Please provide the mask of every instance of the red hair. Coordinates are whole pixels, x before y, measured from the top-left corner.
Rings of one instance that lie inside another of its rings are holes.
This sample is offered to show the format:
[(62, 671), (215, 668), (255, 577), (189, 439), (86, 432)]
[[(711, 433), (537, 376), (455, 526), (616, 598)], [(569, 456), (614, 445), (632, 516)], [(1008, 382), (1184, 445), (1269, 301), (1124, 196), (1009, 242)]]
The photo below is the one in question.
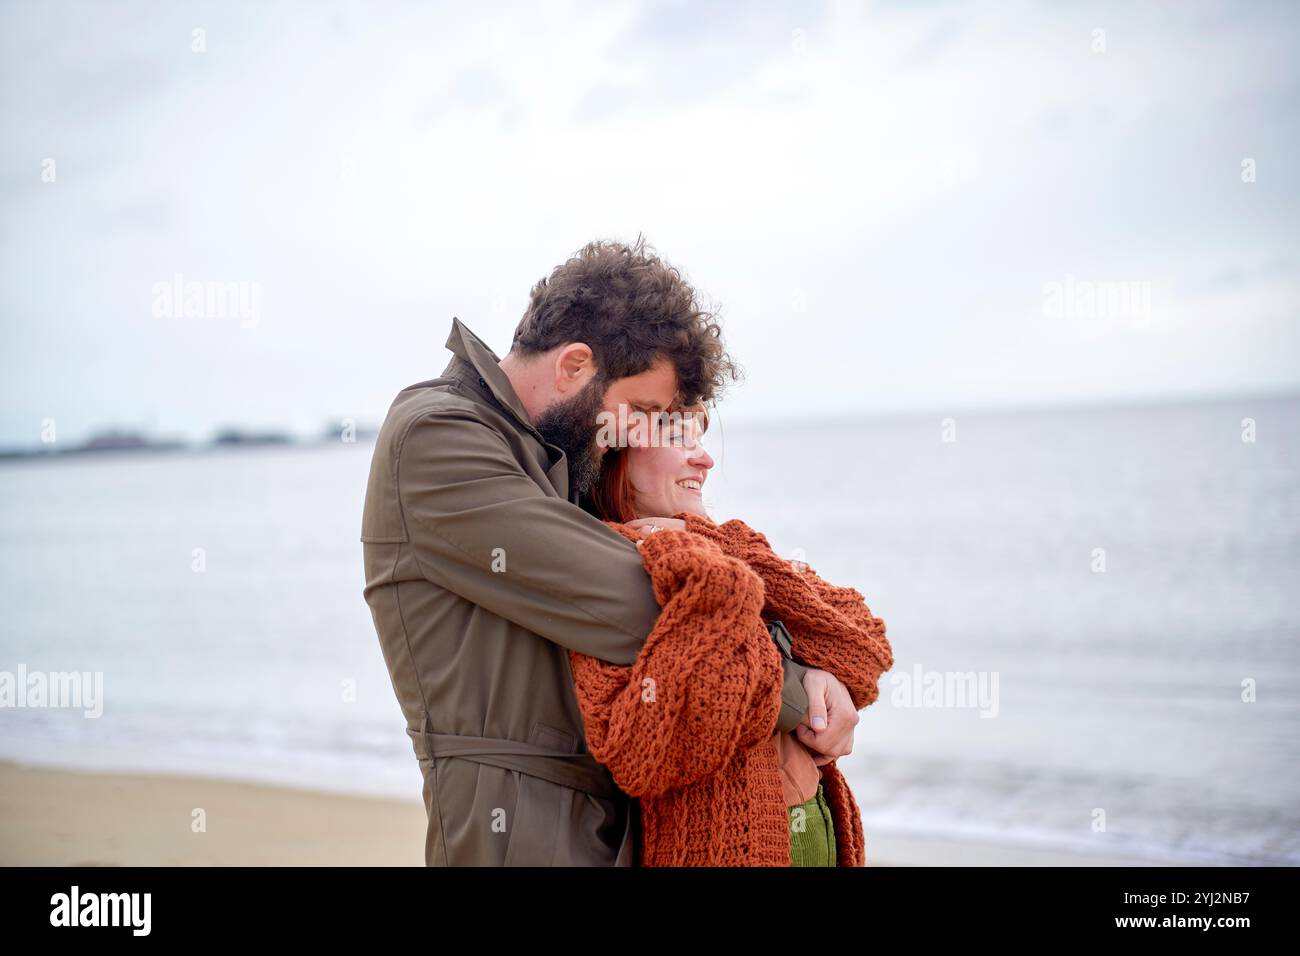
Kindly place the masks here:
[(600, 475), (591, 493), (592, 501), (598, 516), (604, 521), (629, 522), (637, 517), (633, 509), (633, 490), (627, 474), (627, 463), (625, 449), (611, 449), (606, 450)]

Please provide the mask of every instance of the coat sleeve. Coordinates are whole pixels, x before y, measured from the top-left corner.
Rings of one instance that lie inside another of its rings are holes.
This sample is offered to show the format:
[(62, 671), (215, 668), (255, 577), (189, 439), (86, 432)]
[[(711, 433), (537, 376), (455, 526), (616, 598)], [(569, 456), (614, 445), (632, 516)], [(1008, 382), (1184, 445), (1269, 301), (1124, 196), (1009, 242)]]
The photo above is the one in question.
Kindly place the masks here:
[(717, 773), (742, 752), (767, 740), (774, 733), (781, 704), (782, 659), (762, 620), (763, 583), (752, 571), (708, 542), (684, 531), (664, 530), (644, 537), (641, 554), (664, 610), (631, 667), (612, 666), (590, 656), (570, 651), (576, 693), (591, 754), (608, 767), (619, 788), (634, 797), (657, 796)]
[[(636, 659), (661, 610), (637, 547), (621, 533), (566, 500), (547, 495), (521, 468), (502, 435), (469, 413), (448, 409), (426, 414), (412, 425), (401, 445), (395, 470), (402, 520), (423, 576), (481, 607), (555, 643), (614, 664), (629, 665)], [(802, 680), (807, 668), (781, 657), (782, 685), (779, 729), (789, 731), (801, 722), (809, 706)]]
[(885, 633), (885, 622), (872, 614), (862, 594), (852, 587), (838, 587), (822, 579), (809, 566), (800, 571), (788, 560), (774, 553), (766, 537), (737, 518), (718, 525), (703, 516), (682, 513), (689, 531), (716, 543), (724, 553), (742, 560), (762, 578), (765, 589), (764, 617), (781, 620), (790, 632), (792, 652), (807, 664), (831, 673), (846, 686), (857, 710), (877, 700), (879, 677), (893, 666), (893, 653)]
[(404, 526), (422, 575), (480, 607), (556, 643), (614, 663), (631, 664), (659, 615), (659, 605), (635, 544), (567, 500), (547, 495), (524, 471), (500, 432), (467, 413), (452, 409), (427, 414), (412, 424), (398, 452), (396, 476)]

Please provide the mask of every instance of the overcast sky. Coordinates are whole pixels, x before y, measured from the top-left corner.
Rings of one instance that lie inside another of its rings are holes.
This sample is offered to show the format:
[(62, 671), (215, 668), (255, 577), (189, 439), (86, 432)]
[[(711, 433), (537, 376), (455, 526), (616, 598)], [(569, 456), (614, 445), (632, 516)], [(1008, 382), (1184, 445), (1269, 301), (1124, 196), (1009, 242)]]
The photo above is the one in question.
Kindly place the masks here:
[[(539, 4), (77, 3), (0, 3), (0, 445), (37, 444), (43, 420), (54, 419), (62, 442), (113, 425), (202, 439), (222, 424), (318, 431), (330, 419), (380, 420), (397, 389), (440, 373), (454, 314), (503, 355), (532, 284), (591, 237), (646, 238), (716, 306), (747, 379), (724, 400), (727, 421), (1300, 389), (1300, 16), (1294, 4), (625, 3)], [(159, 290), (181, 282), (247, 283), (245, 309), (191, 316)], [(1130, 292), (1118, 314), (1102, 314), (1091, 293)]]

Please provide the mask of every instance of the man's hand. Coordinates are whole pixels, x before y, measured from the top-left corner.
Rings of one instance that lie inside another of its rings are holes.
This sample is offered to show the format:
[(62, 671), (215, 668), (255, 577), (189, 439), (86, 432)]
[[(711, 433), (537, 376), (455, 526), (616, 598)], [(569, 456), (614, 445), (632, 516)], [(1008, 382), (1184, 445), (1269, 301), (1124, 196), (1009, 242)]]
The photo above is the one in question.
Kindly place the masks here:
[(797, 738), (811, 750), (816, 764), (821, 766), (852, 751), (854, 732), (859, 717), (847, 688), (829, 672), (809, 668), (802, 683), (809, 699), (809, 708), (804, 720), (796, 729)]

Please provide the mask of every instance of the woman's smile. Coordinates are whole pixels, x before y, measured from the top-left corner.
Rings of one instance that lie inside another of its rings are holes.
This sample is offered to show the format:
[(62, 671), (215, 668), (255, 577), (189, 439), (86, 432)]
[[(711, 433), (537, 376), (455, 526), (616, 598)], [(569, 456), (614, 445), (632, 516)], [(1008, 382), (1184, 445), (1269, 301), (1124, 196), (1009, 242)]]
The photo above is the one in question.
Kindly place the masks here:
[(702, 489), (704, 477), (683, 479), (676, 483), (688, 492), (702, 497)]

